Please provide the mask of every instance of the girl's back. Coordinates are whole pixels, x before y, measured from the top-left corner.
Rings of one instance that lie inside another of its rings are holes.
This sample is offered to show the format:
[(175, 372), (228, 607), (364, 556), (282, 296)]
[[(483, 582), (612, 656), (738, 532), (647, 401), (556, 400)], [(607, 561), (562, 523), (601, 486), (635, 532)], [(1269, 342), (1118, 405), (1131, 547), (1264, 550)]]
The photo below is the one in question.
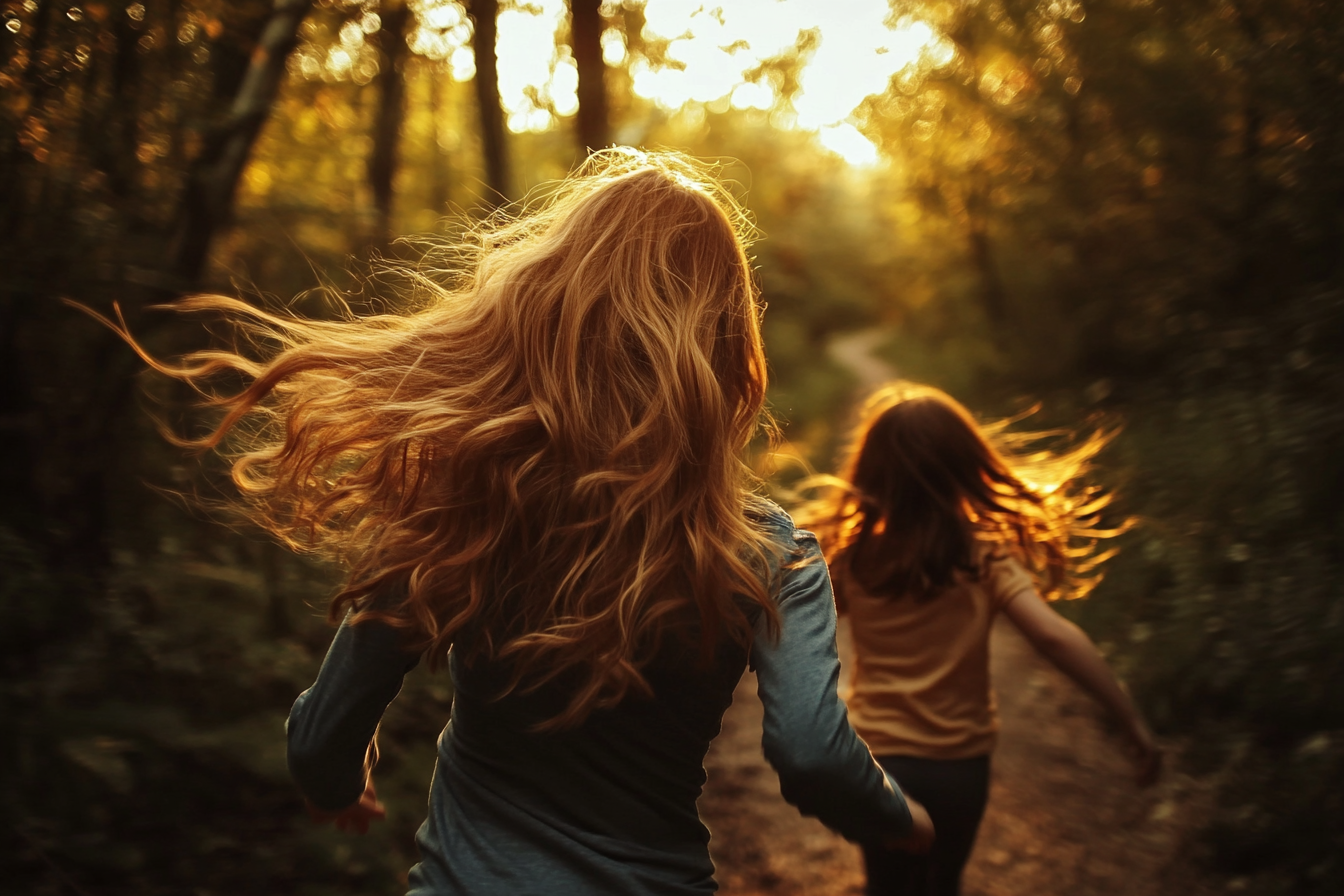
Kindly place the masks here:
[(962, 758), (987, 754), (994, 746), (999, 723), (989, 673), (989, 635), (994, 618), (1014, 597), (1035, 587), (1032, 578), (1019, 563), (985, 545), (977, 550), (981, 571), (978, 580), (962, 574), (933, 599), (895, 599), (889, 594), (871, 594), (854, 580), (842, 559), (833, 568), (837, 596), (850, 618), (855, 654), (854, 668), (846, 695), (851, 722), (877, 755), (897, 753), (934, 758)]

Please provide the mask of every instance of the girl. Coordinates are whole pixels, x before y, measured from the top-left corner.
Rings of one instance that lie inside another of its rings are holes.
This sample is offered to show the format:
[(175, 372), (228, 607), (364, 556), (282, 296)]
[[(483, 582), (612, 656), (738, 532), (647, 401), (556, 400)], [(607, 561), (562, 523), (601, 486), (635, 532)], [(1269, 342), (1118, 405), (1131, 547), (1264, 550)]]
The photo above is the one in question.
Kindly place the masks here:
[(939, 835), (928, 857), (907, 855), (873, 843), (863, 846), (869, 894), (956, 894), (987, 799), (990, 757), (998, 725), (989, 676), (989, 633), (995, 615), (1002, 611), (1044, 656), (1102, 702), (1120, 722), (1145, 784), (1157, 776), (1161, 759), (1148, 728), (1086, 634), (1051, 610), (1041, 595), (1084, 594), (1096, 581), (1086, 575), (1108, 556), (1094, 553), (1098, 538), (1117, 533), (1095, 528), (1096, 516), (1110, 500), (1079, 480), (1107, 437), (1097, 433), (1069, 452), (1012, 452), (1040, 441), (1042, 435), (1010, 435), (1000, 426), (979, 426), (961, 404), (934, 388), (899, 383), (878, 391), (868, 400), (839, 483), (808, 512), (823, 540), (835, 580), (838, 609), (851, 617), (855, 656), (849, 703), (850, 720), (889, 773), (926, 806)]
[(412, 894), (695, 894), (715, 890), (705, 828), (696, 816), (705, 753), (748, 660), (757, 669), (765, 714), (764, 747), (788, 799), (852, 839), (908, 848), (926, 847), (933, 834), (926, 813), (904, 797), (850, 728), (836, 690), (833, 599), (817, 542), (761, 497), (741, 455), (760, 425), (766, 382), (757, 295), (743, 241), (744, 213), (718, 183), (680, 156), (613, 150), (597, 154), (537, 211), (483, 231), (454, 289), (421, 282), (429, 295), (415, 313), (319, 322), (274, 316), (226, 298), (190, 298), (182, 308), (225, 312), (270, 351), (259, 361), (228, 351), (199, 352), (175, 368), (144, 357), (159, 370), (200, 386), (213, 374), (244, 375), (242, 391), (209, 395), (224, 417), (194, 448), (234, 445), (232, 473), (253, 518), (296, 549), (327, 549), (349, 562), (349, 577), (330, 605), (341, 624), (314, 685), (296, 700), (288, 724), (289, 765), (316, 818), (361, 831), (382, 814), (371, 777), (377, 724), (408, 670), (421, 661), (449, 667), (456, 688), (409, 883)]

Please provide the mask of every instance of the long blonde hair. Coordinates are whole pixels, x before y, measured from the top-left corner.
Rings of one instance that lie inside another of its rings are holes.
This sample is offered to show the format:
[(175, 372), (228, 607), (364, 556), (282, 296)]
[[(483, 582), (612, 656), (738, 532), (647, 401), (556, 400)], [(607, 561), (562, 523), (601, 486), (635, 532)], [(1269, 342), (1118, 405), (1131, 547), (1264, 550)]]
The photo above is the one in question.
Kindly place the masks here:
[[(668, 631), (696, 632), (705, 658), (725, 634), (746, 645), (752, 636), (752, 603), (773, 623), (776, 613), (762, 574), (775, 547), (760, 518), (755, 480), (740, 456), (762, 423), (767, 371), (759, 329), (760, 304), (745, 246), (750, 227), (740, 204), (699, 165), (679, 155), (625, 150), (598, 152), (535, 209), (481, 226), (454, 250), (467, 260), (455, 286), (420, 279), (432, 298), (417, 311), (320, 322), (267, 313), (237, 299), (198, 296), (176, 303), (181, 310), (222, 312), (258, 344), (276, 347), (256, 361), (236, 349), (199, 351), (170, 366), (140, 352), (154, 368), (198, 387), (222, 416), (209, 434), (180, 445), (227, 451), (248, 515), (293, 548), (336, 553), (351, 571), (329, 609), (334, 620), (352, 609), (355, 623), (377, 618), (397, 627), (436, 664), (452, 645), (470, 662), (481, 656), (510, 663), (515, 687), (532, 688), (562, 676), (573, 696), (554, 726), (576, 724), (593, 710), (650, 688), (643, 672)], [(216, 393), (208, 386), (220, 374), (248, 377), (242, 390)]]
[[(845, 563), (856, 581), (874, 594), (931, 598), (951, 584), (959, 573), (978, 579), (984, 562), (1011, 552), (1033, 570), (1046, 597), (1083, 597), (1100, 581), (1100, 565), (1114, 552), (1099, 550), (1100, 540), (1123, 532), (1131, 522), (1103, 528), (1098, 519), (1112, 497), (1085, 481), (1093, 459), (1113, 435), (1099, 430), (1075, 440), (1060, 432), (1013, 432), (1007, 422), (980, 425), (961, 403), (936, 388), (901, 381), (875, 391), (866, 402), (848, 448), (840, 477), (817, 480), (829, 492), (801, 512), (806, 523), (816, 529), (831, 562)], [(977, 547), (985, 543), (992, 549), (982, 556)]]

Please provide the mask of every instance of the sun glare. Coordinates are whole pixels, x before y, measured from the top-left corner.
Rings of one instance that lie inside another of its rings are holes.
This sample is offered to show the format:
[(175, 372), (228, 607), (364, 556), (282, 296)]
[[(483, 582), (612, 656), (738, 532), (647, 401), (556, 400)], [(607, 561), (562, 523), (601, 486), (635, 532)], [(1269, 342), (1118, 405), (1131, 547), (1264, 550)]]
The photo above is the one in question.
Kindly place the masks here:
[(565, 0), (533, 0), (527, 4), (504, 9), (498, 16), (499, 91), (509, 129), (515, 132), (542, 132), (553, 126), (553, 114), (571, 115), (578, 110), (576, 91), (578, 80), (570, 49), (556, 45), (556, 33), (563, 26), (567, 11)]
[[(756, 110), (769, 113), (774, 126), (811, 131), (823, 146), (859, 166), (877, 162), (878, 150), (857, 128), (854, 114), (866, 98), (886, 90), (892, 77), (916, 64), (937, 69), (953, 59), (952, 44), (923, 22), (907, 17), (893, 21), (888, 0), (734, 0), (713, 6), (700, 0), (623, 0), (643, 5), (645, 24), (639, 41), (630, 47), (619, 28), (608, 28), (601, 37), (602, 55), (608, 66), (629, 65), (633, 93), (668, 111), (683, 111), (687, 120), (703, 119), (705, 111)], [(514, 132), (544, 132), (578, 111), (578, 72), (572, 48), (556, 40), (568, 32), (567, 0), (529, 0), (504, 5), (497, 19), (498, 84), (508, 128)], [(364, 6), (365, 14), (344, 23), (334, 44), (324, 44), (312, 24), (305, 24), (304, 41), (290, 60), (290, 69), (306, 78), (367, 84), (378, 73), (378, 55), (366, 38), (381, 30), (381, 20), (368, 0), (346, 0), (347, 5)], [(471, 22), (463, 0), (409, 0), (420, 27), (407, 40), (413, 53), (446, 62), (454, 80), (465, 81), (476, 75)], [(792, 52), (800, 55), (797, 89), (786, 103), (782, 97), (783, 77), (769, 63)], [(639, 43), (662, 48), (651, 58), (639, 52)]]
[[(887, 0), (846, 0), (841, 14), (834, 0), (735, 0), (712, 6), (700, 0), (646, 0), (643, 41), (665, 43), (666, 64), (656, 64), (640, 55), (629, 53), (619, 30), (603, 34), (603, 54), (608, 64), (629, 63), (634, 93), (670, 111), (696, 103), (716, 111), (757, 109), (780, 111), (779, 83), (758, 73), (763, 63), (793, 49), (802, 39), (809, 43), (791, 113), (771, 117), (774, 124), (816, 132), (822, 145), (856, 165), (877, 162), (877, 149), (853, 124), (850, 117), (866, 97), (885, 91), (892, 76), (914, 64), (944, 65), (951, 59), (951, 44), (925, 23), (907, 18), (893, 23)], [(556, 46), (555, 33), (565, 26), (565, 0), (533, 0), (504, 10), (499, 18), (500, 91), (511, 131), (543, 131), (554, 125), (554, 116), (577, 112), (577, 74), (569, 46)]]
[(889, 27), (890, 9), (886, 0), (849, 0), (839, 16), (833, 0), (742, 0), (712, 8), (697, 0), (647, 0), (645, 39), (668, 40), (666, 55), (674, 64), (656, 69), (644, 60), (634, 62), (635, 92), (673, 110), (688, 101), (708, 103), (734, 94), (739, 85), (748, 84), (746, 73), (795, 46), (809, 31), (816, 42), (802, 69), (799, 92), (794, 96), (795, 126), (813, 131), (843, 122), (866, 97), (885, 90), (892, 75), (917, 61), (939, 41), (927, 24), (907, 19)]
[(853, 165), (862, 167), (876, 164), (879, 159), (878, 148), (856, 128), (848, 122), (821, 128), (818, 133), (818, 139), (822, 146), (840, 156)]

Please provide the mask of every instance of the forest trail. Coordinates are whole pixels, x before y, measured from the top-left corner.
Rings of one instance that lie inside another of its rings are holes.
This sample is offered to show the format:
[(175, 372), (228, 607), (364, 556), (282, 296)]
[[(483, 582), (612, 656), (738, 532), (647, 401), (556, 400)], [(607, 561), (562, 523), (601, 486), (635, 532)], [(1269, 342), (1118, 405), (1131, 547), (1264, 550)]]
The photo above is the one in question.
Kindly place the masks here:
[[(1155, 896), (1172, 893), (1199, 896), (1216, 892), (1210, 881), (1203, 880), (1188, 853), (1190, 834), (1208, 814), (1209, 790), (1194, 779), (1168, 770), (1156, 787), (1138, 790), (1117, 738), (1107, 734), (1102, 713), (1090, 699), (1039, 657), (1011, 626), (1001, 621), (992, 637), (992, 669), (999, 696), (1002, 730), (994, 760), (990, 801), (963, 883), (963, 896)], [(706, 761), (709, 779), (699, 807), (713, 835), (711, 847), (723, 896), (856, 896), (864, 891), (860, 850), (782, 801), (776, 776), (763, 759), (760, 744), (762, 710), (753, 673), (743, 678)], [(843, 620), (840, 637), (842, 666), (850, 653)]]

